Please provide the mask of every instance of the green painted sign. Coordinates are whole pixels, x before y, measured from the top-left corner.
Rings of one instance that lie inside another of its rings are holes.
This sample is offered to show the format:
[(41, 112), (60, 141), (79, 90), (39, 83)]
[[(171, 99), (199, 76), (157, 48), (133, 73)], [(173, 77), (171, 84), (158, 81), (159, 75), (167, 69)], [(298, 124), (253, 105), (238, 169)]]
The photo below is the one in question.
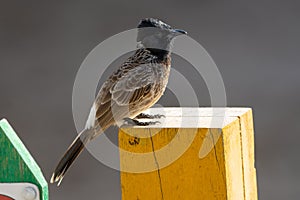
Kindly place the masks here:
[(31, 183), (37, 186), (39, 190), (41, 200), (48, 200), (48, 185), (39, 167), (15, 132), (5, 118), (0, 121), (0, 183), (20, 183), (24, 182)]

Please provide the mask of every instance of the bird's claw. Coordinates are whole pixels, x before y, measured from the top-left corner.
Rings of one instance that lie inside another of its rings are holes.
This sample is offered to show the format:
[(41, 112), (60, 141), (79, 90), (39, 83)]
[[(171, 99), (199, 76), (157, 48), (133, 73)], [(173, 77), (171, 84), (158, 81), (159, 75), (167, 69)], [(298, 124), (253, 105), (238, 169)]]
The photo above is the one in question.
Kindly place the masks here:
[(165, 118), (165, 115), (157, 114), (153, 115), (142, 113), (140, 114), (137, 116), (136, 115), (136, 119), (144, 119), (142, 118), (147, 119), (159, 119), (163, 117)]
[(127, 118), (122, 119), (124, 120), (124, 124), (126, 125), (139, 126), (143, 126), (154, 125), (160, 123), (159, 121), (153, 121), (145, 122), (141, 122), (135, 119)]

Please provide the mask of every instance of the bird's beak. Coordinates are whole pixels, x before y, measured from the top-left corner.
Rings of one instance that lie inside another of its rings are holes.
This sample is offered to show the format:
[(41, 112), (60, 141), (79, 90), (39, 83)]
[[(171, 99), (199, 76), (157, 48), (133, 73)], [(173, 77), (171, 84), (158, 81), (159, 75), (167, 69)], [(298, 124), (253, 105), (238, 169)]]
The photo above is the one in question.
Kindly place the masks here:
[(186, 31), (179, 29), (173, 29), (173, 33), (177, 35), (181, 35), (181, 34), (185, 35), (188, 33)]

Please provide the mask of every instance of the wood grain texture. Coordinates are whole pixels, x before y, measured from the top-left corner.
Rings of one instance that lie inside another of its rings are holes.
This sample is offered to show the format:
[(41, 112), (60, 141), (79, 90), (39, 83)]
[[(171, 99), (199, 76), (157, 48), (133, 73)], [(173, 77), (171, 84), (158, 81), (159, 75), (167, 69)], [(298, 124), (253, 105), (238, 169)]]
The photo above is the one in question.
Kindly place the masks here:
[(40, 191), (40, 198), (43, 200), (48, 200), (48, 186), (46, 181), (43, 176), (42, 172), (26, 148), (7, 121), (3, 118), (0, 122), (0, 145), (1, 149), (0, 154), (0, 183), (9, 183), (26, 182), (31, 183), (37, 185)]
[[(148, 113), (166, 115), (166, 119), (162, 119), (162, 123), (148, 127), (127, 127), (119, 130), (119, 136), (121, 177), (122, 200), (141, 200), (160, 199), (169, 200), (180, 199), (239, 200), (253, 200), (257, 199), (256, 179), (256, 174), (254, 166), (254, 144), (252, 114), (251, 109), (247, 108), (230, 108), (213, 110), (210, 108), (156, 108), (148, 110)], [(212, 123), (215, 116), (224, 118), (223, 123)], [(195, 120), (199, 122), (186, 125), (181, 123)]]

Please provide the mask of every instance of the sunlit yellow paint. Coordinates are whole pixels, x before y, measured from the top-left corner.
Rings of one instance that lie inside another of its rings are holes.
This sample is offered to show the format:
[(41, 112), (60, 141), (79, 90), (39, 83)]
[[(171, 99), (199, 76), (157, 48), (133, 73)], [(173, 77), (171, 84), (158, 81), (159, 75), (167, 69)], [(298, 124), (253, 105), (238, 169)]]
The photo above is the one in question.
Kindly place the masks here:
[[(225, 117), (231, 118), (224, 126), (217, 128), (209, 128), (209, 124), (203, 127), (167, 128), (171, 125), (162, 125), (149, 128), (130, 128), (120, 129), (119, 134), (119, 147), (126, 151), (120, 151), (120, 166), (122, 170), (131, 169), (135, 170), (148, 169), (156, 169), (159, 165), (159, 169), (154, 171), (141, 173), (121, 172), (121, 178), (122, 200), (158, 200), (162, 199), (167, 200), (185, 199), (192, 200), (197, 199), (213, 200), (217, 199), (224, 200), (253, 200), (257, 199), (256, 184), (256, 175), (254, 165), (254, 156), (253, 129), (251, 109), (242, 108), (238, 113), (236, 108), (232, 108), (232, 115), (229, 108)], [(214, 146), (205, 157), (199, 159), (199, 151), (201, 148), (204, 140), (215, 144)], [(173, 160), (179, 152), (173, 150), (188, 145), (187, 150), (174, 162), (163, 168), (160, 167)], [(173, 113), (175, 108), (170, 108), (170, 113)], [(200, 112), (199, 116), (200, 122), (202, 117)], [(167, 118), (169, 112), (165, 110)], [(205, 111), (205, 117), (207, 117), (207, 109)], [(168, 145), (172, 140), (174, 144)], [(143, 154), (148, 155), (143, 157)], [(133, 152), (133, 154), (127, 152)]]

